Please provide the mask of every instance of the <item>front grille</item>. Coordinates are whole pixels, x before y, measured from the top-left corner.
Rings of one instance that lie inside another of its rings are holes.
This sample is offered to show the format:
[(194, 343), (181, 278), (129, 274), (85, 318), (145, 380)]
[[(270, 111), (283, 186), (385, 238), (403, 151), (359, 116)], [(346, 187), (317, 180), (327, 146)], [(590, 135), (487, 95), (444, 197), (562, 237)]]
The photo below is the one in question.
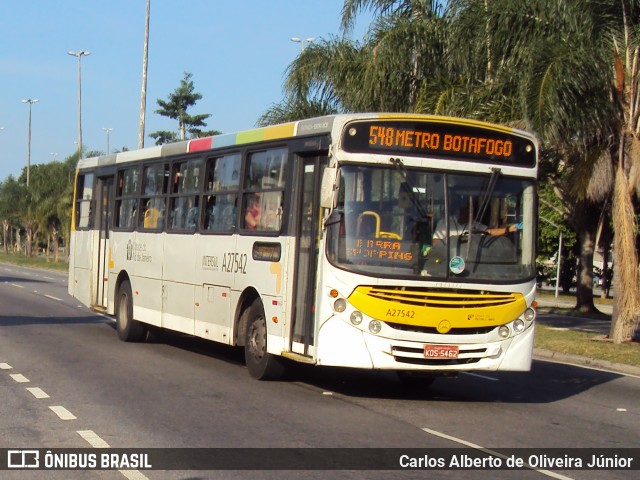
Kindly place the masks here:
[(410, 306), (438, 308), (472, 308), (491, 307), (507, 305), (517, 300), (516, 294), (508, 293), (499, 293), (483, 291), (476, 291), (445, 289), (409, 288), (402, 287), (369, 287), (367, 295), (377, 299), (395, 302)]
[(487, 350), (486, 346), (470, 345), (467, 349), (464, 345), (460, 347), (458, 358), (454, 359), (444, 358), (428, 358), (424, 357), (423, 349), (414, 347), (396, 346), (391, 347), (391, 352), (396, 362), (406, 364), (428, 366), (448, 366), (467, 365), (476, 363), (486, 357)]
[[(427, 327), (396, 323), (387, 321), (386, 324), (394, 329), (402, 331), (419, 333), (432, 334), (439, 334), (436, 327)], [(453, 328), (446, 333), (449, 335), (472, 335), (485, 334), (490, 332), (496, 328), (495, 326), (489, 326), (485, 327), (457, 328)]]

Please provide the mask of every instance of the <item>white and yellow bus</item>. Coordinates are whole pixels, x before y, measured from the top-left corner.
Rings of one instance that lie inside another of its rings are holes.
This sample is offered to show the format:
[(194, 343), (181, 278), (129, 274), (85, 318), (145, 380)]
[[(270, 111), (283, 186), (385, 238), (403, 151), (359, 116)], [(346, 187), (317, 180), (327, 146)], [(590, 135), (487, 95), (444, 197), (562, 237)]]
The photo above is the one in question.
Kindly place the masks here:
[(257, 379), (277, 378), (290, 360), (317, 365), (396, 371), (402, 380), (427, 384), (434, 377), (474, 370), (529, 371), (533, 349), (535, 278), (537, 143), (532, 135), (506, 127), (456, 118), (401, 114), (357, 114), (329, 116), (81, 160), (77, 169), (68, 292), (90, 308), (115, 316), (118, 335), (123, 341), (143, 341), (152, 326), (244, 348), (248, 372)]

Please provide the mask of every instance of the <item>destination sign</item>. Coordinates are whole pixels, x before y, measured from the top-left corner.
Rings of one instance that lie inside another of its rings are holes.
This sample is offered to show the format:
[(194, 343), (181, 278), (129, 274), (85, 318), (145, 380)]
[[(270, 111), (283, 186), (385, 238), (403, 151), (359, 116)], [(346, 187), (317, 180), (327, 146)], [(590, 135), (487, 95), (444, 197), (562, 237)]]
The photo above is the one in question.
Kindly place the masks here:
[(414, 121), (379, 120), (375, 121), (354, 122), (346, 126), (343, 136), (342, 149), (352, 153), (382, 153), (437, 157), (470, 161), (490, 162), (531, 167), (535, 166), (535, 146), (530, 140), (514, 135), (481, 127), (426, 121)]

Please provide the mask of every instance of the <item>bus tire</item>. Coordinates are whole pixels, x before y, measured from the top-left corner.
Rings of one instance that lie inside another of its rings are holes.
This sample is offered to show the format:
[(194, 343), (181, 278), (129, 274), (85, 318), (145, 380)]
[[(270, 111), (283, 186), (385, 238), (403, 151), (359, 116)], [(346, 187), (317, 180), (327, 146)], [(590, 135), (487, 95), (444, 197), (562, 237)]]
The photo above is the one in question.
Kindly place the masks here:
[(133, 319), (133, 302), (131, 286), (129, 281), (125, 280), (121, 284), (118, 289), (116, 300), (116, 327), (118, 336), (122, 341), (131, 342), (139, 342), (145, 340), (147, 333), (147, 327), (142, 323)]
[(278, 357), (267, 352), (267, 328), (265, 315), (263, 305), (260, 299), (256, 299), (244, 313), (247, 322), (246, 327), (246, 335), (244, 348), (245, 356), (245, 362), (251, 377), (260, 380), (276, 380), (282, 377), (284, 373), (284, 365)]

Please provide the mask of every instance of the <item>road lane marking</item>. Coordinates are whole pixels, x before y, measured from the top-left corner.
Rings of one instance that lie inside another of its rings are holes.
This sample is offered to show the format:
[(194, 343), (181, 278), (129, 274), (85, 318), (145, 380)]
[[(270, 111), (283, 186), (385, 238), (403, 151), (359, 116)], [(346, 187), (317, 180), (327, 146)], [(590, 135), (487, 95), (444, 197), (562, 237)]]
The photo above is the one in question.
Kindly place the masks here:
[[(488, 454), (494, 456), (507, 460), (509, 457), (493, 450), (481, 446), (465, 440), (454, 437), (438, 431), (426, 428), (422, 428), (422, 430), (429, 434), (457, 443), (461, 444)], [(523, 465), (529, 469), (550, 477), (562, 480), (573, 480), (572, 478), (547, 470), (535, 468), (527, 464)]]
[(28, 383), (31, 381), (24, 376), (25, 375), (19, 374), (10, 374), (11, 378), (13, 378), (13, 380), (19, 383)]
[(471, 376), (487, 380), (492, 381), (499, 382), (500, 380), (496, 378), (491, 377), (475, 373), (467, 372), (459, 372), (464, 375)]
[(18, 288), (26, 288), (22, 285), (16, 284), (14, 283), (9, 284), (11, 285)]
[(0, 363), (0, 369), (4, 370), (8, 370), (13, 368), (8, 364), (6, 363)]
[(74, 420), (78, 418), (65, 408), (61, 406), (49, 406), (49, 407), (60, 419), (65, 420)]
[(62, 299), (56, 297), (51, 295), (45, 294), (44, 297), (54, 300), (58, 301), (62, 301)]
[(41, 389), (41, 388), (36, 387), (34, 388), (27, 388), (27, 389), (35, 398), (39, 399), (50, 398), (48, 394)]
[(100, 437), (92, 430), (84, 430), (76, 432), (89, 443), (92, 447), (97, 448), (110, 448), (110, 445)]
[[(97, 448), (111, 448), (109, 444), (100, 437), (92, 430), (85, 430), (76, 432), (89, 443), (92, 447)], [(130, 480), (150, 480), (143, 474), (137, 470), (118, 470), (121, 474)]]

